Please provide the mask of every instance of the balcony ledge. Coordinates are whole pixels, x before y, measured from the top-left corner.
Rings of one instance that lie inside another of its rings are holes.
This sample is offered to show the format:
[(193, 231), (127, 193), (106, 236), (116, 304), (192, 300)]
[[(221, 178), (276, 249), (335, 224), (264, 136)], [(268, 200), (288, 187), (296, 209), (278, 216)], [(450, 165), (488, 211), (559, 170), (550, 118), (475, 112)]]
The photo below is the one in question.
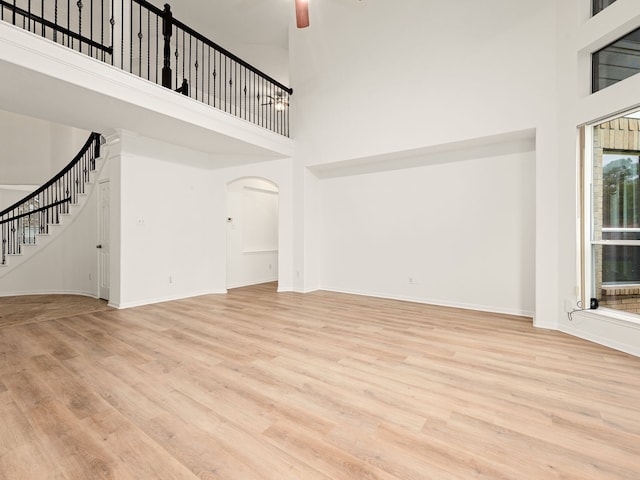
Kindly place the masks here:
[(292, 140), (150, 82), (4, 22), (0, 22), (0, 70), (3, 80), (3, 87), (0, 91), (0, 102), (6, 110), (94, 131), (108, 132), (117, 129), (123, 129), (210, 154), (212, 161), (211, 167), (216, 168), (293, 157), (294, 148)]

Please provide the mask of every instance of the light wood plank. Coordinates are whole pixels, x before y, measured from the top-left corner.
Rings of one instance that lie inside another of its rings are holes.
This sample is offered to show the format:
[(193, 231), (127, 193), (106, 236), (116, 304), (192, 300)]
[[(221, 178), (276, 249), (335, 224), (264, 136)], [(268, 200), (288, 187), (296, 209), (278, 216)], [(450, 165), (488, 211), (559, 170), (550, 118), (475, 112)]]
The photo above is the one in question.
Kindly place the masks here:
[(204, 479), (306, 480), (353, 479), (408, 480), (421, 479), (585, 479), (612, 480), (640, 478), (640, 359), (559, 333), (533, 329), (531, 319), (327, 292), (276, 294), (274, 283), (232, 290), (226, 295), (211, 295), (118, 311), (80, 298), (74, 311), (73, 298), (48, 296), (39, 308), (37, 298), (4, 300), (0, 323), (0, 479), (72, 480), (90, 478), (187, 480)]

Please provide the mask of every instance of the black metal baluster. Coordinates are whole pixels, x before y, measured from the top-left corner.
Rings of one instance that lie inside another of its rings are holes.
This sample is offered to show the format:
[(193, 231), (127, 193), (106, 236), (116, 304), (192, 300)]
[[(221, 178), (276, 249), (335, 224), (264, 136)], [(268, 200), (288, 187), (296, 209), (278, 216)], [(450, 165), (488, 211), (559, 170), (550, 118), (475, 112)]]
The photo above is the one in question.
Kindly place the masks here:
[(277, 117), (276, 115), (277, 113), (276, 107), (278, 100), (277, 96), (274, 92), (273, 85), (270, 85), (271, 95), (272, 93), (273, 102), (271, 106), (270, 107), (270, 130), (274, 130)]
[(147, 10), (146, 12), (147, 14), (147, 79), (151, 81), (150, 72), (150, 62), (151, 54), (150, 50), (151, 46), (151, 40), (150, 42), (151, 36), (151, 31), (150, 33), (151, 25), (150, 20), (151, 12)]
[(226, 112), (228, 107), (227, 96), (227, 83), (228, 73), (227, 62), (228, 58), (225, 54), (224, 61), (225, 78), (224, 93), (224, 98), (225, 112)]
[[(264, 106), (263, 104), (260, 105), (261, 107), (266, 106), (267, 101), (267, 97), (264, 93), (264, 80), (261, 76), (260, 83), (260, 90), (263, 94), (263, 102), (265, 102)], [(260, 108), (261, 114), (261, 124), (259, 125), (264, 126), (265, 124), (265, 108)]]
[(195, 56), (196, 60), (194, 65), (195, 69), (195, 97), (194, 97), (197, 101), (198, 97), (198, 70), (199, 66), (198, 57), (198, 46), (199, 42), (197, 41), (196, 40), (195, 52)]
[(258, 81), (257, 90), (260, 97), (258, 100), (257, 107), (258, 119), (257, 124), (261, 127), (263, 124), (264, 112), (264, 108), (263, 103), (266, 102), (266, 97), (264, 97), (263, 86), (263, 80), (261, 76), (258, 76)]
[[(177, 27), (176, 25), (176, 34), (175, 36), (176, 40), (175, 61), (176, 61), (175, 68), (175, 84), (177, 87), (178, 83), (178, 76), (179, 54), (179, 37)], [(168, 89), (169, 88), (171, 88), (169, 83)], [(165, 87), (164, 83), (164, 79), (163, 84)], [(166, 38), (165, 41), (166, 43)]]
[(139, 4), (139, 26), (138, 24), (139, 29), (137, 37), (139, 41), (138, 49), (138, 76), (143, 77), (142, 68), (142, 41), (143, 37), (142, 30), (142, 6), (143, 5)]
[[(79, 34), (82, 35), (82, 11), (83, 5), (82, 0), (78, 0), (76, 6), (77, 4), (78, 10), (78, 16)], [(79, 39), (79, 50), (81, 53), (82, 49), (82, 43)]]
[(289, 113), (290, 97), (288, 93), (286, 93), (286, 98), (287, 100), (286, 107), (283, 111), (283, 127), (282, 134), (288, 136), (288, 117)]
[[(93, 0), (89, 1), (89, 37), (93, 42)], [(93, 45), (89, 44), (89, 56), (93, 58)]]
[[(210, 45), (207, 45), (207, 68), (206, 72), (207, 72), (206, 76), (207, 92), (207, 104), (211, 106), (211, 76), (208, 74), (211, 73), (211, 49)], [(203, 75), (203, 88), (204, 90), (205, 75)]]
[(116, 44), (114, 27), (115, 25), (114, 11), (115, 5), (114, 0), (111, 0), (111, 6), (109, 22), (110, 26), (111, 34), (110, 36), (111, 40), (112, 53), (111, 54), (111, 65), (114, 65), (115, 61), (115, 52)]
[[(115, 65), (116, 32), (115, 25), (116, 27), (115, 8), (115, 0), (111, 0), (111, 18), (109, 19), (109, 23), (111, 26), (111, 45), (114, 50), (114, 55), (111, 55), (111, 65)], [(124, 57), (124, 46), (122, 38), (120, 40), (120, 68), (122, 71), (122, 57)]]
[(188, 64), (187, 64), (189, 68), (188, 75), (188, 81), (189, 85), (192, 85), (191, 70), (192, 72), (192, 37), (193, 36), (189, 35), (189, 57)]
[(266, 94), (269, 99), (266, 103), (265, 110), (265, 126), (268, 130), (272, 128), (272, 117), (273, 107), (275, 100), (272, 92), (270, 88), (270, 84), (265, 80), (265, 86)]
[(216, 104), (216, 97), (217, 99), (216, 92), (217, 69), (216, 62), (216, 52), (214, 48), (213, 53), (213, 72), (211, 75), (213, 78), (213, 105), (215, 108)]
[(159, 40), (158, 42), (159, 34), (159, 18), (156, 14), (156, 29), (155, 34), (156, 32), (155, 39), (156, 37), (155, 52), (155, 82), (157, 85), (158, 81), (159, 51), (159, 49), (158, 51), (159, 45)]
[(133, 16), (133, 2), (130, 2), (129, 7), (129, 28), (130, 32), (129, 43), (129, 72), (133, 74)]
[(30, 31), (31, 31), (31, 0), (28, 0), (27, 11), (27, 19), (28, 17), (27, 24), (27, 30)]
[[(93, 33), (94, 13), (94, 7), (93, 0), (90, 0), (90, 38), (93, 42)], [(93, 56), (93, 46), (94, 45), (90, 44), (89, 49), (89, 56)]]
[[(290, 110), (288, 107), (285, 112), (286, 113), (285, 120), (286, 120), (285, 127), (285, 134), (288, 138), (289, 134), (289, 120)], [(288, 99), (288, 104), (290, 101), (290, 97), (289, 93), (287, 97)]]
[[(124, 0), (121, 0), (121, 18), (120, 20), (122, 25), (120, 29), (121, 33), (121, 40), (120, 44), (121, 50), (121, 69), (124, 70), (124, 28), (125, 28), (123, 16), (124, 14)], [(112, 20), (114, 20), (113, 18), (112, 16)]]
[(264, 98), (264, 108), (262, 109), (263, 115), (263, 123), (262, 123), (265, 128), (268, 128), (269, 122), (269, 103), (272, 101), (267, 90), (268, 84), (267, 86), (264, 77), (262, 80), (262, 95)]
[[(104, 0), (101, 0), (101, 11), (100, 32), (100, 44), (104, 46), (104, 12), (105, 8), (104, 4)], [(103, 49), (101, 53), (102, 55), (101, 61), (105, 61), (105, 52)]]
[(276, 104), (275, 112), (274, 132), (279, 133), (280, 131), (280, 127), (282, 116), (282, 110), (284, 107), (284, 98), (281, 93), (280, 89), (276, 89), (276, 93), (278, 101)]
[(237, 89), (238, 89), (237, 73), (238, 65), (234, 60), (233, 65), (233, 77), (234, 81), (233, 90), (234, 115), (237, 116), (238, 100), (237, 102), (238, 97), (238, 93)]
[[(67, 30), (70, 31), (70, 0), (67, 0)], [(68, 34), (67, 35), (67, 46), (69, 46), (73, 49), (73, 44)]]
[[(58, 26), (58, 0), (55, 0), (54, 5), (54, 23), (56, 27)], [(54, 42), (57, 42), (57, 28), (53, 30), (53, 38)]]
[(182, 30), (182, 46), (183, 44), (182, 51), (182, 76), (183, 82), (186, 77), (185, 63), (186, 61), (186, 54), (185, 50), (186, 46), (186, 34), (184, 30)]
[[(246, 96), (247, 92), (247, 87), (246, 83), (247, 79), (247, 70), (244, 66), (240, 66), (240, 74), (241, 80), (244, 72), (244, 79), (242, 82), (242, 86), (240, 96), (241, 94), (240, 101), (240, 117), (246, 120), (247, 98)], [(243, 101), (244, 103), (244, 109), (243, 106)]]
[(269, 98), (270, 99), (267, 106), (267, 128), (270, 129), (272, 128), (273, 112), (275, 99), (273, 95), (273, 93), (270, 87), (270, 85), (267, 85), (268, 92)]

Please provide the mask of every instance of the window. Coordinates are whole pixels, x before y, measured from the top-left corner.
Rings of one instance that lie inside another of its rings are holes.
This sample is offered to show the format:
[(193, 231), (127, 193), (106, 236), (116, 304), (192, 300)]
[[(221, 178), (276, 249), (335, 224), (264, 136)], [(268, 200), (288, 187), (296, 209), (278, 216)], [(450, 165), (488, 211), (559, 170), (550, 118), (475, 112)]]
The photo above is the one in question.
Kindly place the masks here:
[(592, 297), (598, 298), (602, 306), (640, 314), (640, 114), (631, 114), (591, 127), (592, 146), (591, 165), (586, 169), (589, 188), (585, 189), (585, 218), (589, 218), (585, 261), (589, 273), (585, 279), (585, 290)]
[(592, 56), (592, 91), (594, 93), (640, 72), (640, 28), (639, 28), (621, 38), (596, 52)]
[(593, 15), (595, 15), (601, 11), (615, 2), (617, 0), (593, 0)]

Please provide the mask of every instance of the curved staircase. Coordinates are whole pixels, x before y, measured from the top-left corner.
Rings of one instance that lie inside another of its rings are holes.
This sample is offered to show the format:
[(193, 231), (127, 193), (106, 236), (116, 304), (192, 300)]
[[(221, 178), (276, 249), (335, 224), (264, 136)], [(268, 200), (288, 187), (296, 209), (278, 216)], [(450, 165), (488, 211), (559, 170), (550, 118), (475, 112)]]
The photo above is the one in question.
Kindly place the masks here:
[(0, 278), (25, 261), (38, 250), (53, 240), (83, 206), (97, 175), (96, 168), (101, 159), (101, 147), (104, 143), (104, 139), (99, 133), (93, 132), (73, 160), (49, 181), (19, 201), (0, 212)]

